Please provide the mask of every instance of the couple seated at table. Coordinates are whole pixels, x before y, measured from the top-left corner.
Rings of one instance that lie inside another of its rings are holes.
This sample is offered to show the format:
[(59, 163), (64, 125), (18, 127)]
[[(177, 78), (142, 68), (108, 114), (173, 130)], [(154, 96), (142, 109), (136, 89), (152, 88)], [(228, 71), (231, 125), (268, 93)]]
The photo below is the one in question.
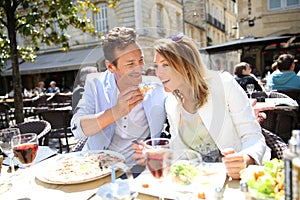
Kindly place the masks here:
[[(121, 152), (126, 158), (126, 163), (133, 165), (141, 152), (141, 145), (132, 145), (132, 140), (137, 139), (141, 144), (148, 136), (159, 137), (164, 125), (166, 112), (170, 126), (171, 142), (178, 147), (197, 149), (204, 156), (216, 161), (221, 161), (225, 164), (228, 175), (235, 179), (240, 177), (239, 172), (251, 164), (262, 164), (262, 160), (270, 158), (270, 153), (249, 101), (245, 93), (229, 73), (221, 73), (208, 70), (202, 62), (197, 48), (191, 39), (181, 34), (167, 39), (162, 39), (155, 42), (155, 63), (157, 76), (161, 81), (156, 83), (156, 87), (143, 95), (138, 86), (142, 79), (144, 60), (142, 51), (136, 40), (136, 33), (133, 29), (117, 27), (111, 30), (103, 40), (103, 49), (106, 61), (107, 71), (100, 74), (88, 76), (85, 85), (85, 91), (82, 98), (79, 102), (71, 123), (73, 134), (79, 138), (88, 136), (87, 142), (83, 149), (88, 150), (106, 149)], [(167, 94), (163, 91), (162, 82), (166, 91), (173, 92)], [(191, 136), (194, 140), (190, 141)]]

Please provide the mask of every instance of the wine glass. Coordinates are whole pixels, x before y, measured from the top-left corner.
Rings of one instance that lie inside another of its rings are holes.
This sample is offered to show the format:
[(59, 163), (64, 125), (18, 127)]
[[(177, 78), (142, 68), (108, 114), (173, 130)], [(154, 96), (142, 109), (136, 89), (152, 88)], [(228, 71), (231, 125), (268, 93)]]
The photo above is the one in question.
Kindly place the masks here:
[(14, 136), (20, 136), (20, 132), (19, 128), (8, 128), (0, 130), (0, 148), (2, 149), (3, 153), (9, 157), (10, 161), (11, 172), (12, 174), (15, 172), (14, 167), (14, 155), (12, 150), (11, 141)]
[[(166, 138), (153, 138), (145, 141), (145, 145), (143, 151), (144, 154), (146, 159), (146, 164), (153, 177), (161, 183), (162, 183), (164, 178), (168, 175), (170, 170), (172, 159), (172, 152), (170, 149), (170, 140)], [(161, 192), (159, 194), (159, 199), (162, 200), (164, 199)]]
[(14, 155), (19, 161), (22, 164), (27, 168), (33, 163), (36, 157), (38, 148), (38, 137), (36, 133), (25, 133), (27, 134), (23, 134), (16, 136), (15, 135), (12, 139), (12, 146)]
[(12, 187), (12, 176), (16, 175), (15, 174), (14, 161), (14, 157), (11, 145), (11, 141), (14, 136), (16, 136), (20, 135), (20, 131), (19, 128), (8, 128), (0, 130), (0, 150), (9, 158), (11, 171), (10, 175), (6, 178), (8, 178), (7, 180), (2, 178), (0, 185), (0, 193), (4, 192), (8, 190)]
[(267, 95), (267, 98), (270, 98), (270, 93), (271, 95), (272, 89), (273, 89), (271, 85), (265, 85), (265, 91)]
[(246, 87), (247, 91), (250, 95), (250, 98), (252, 98), (252, 93), (253, 93), (255, 88), (254, 85), (255, 84), (247, 84)]

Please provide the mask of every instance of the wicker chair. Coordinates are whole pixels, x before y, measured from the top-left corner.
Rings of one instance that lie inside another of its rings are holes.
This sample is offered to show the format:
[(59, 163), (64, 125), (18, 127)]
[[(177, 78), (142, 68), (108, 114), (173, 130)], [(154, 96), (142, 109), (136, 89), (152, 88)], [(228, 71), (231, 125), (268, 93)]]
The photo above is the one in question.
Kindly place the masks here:
[(76, 152), (81, 151), (85, 144), (87, 140), (87, 137), (82, 137), (84, 138), (80, 138), (75, 145), (70, 151), (71, 152)]
[(42, 119), (48, 121), (51, 125), (51, 131), (49, 135), (49, 139), (58, 139), (59, 143), (60, 154), (63, 150), (63, 146), (62, 139), (65, 139), (67, 152), (71, 151), (70, 150), (68, 138), (73, 136), (73, 135), (70, 128), (70, 123), (72, 116), (72, 112), (69, 110), (56, 110), (50, 109), (44, 111), (40, 113), (40, 115)]
[(51, 124), (48, 122), (44, 120), (41, 120), (37, 121), (29, 121), (21, 123), (18, 124), (14, 126), (20, 129), (21, 134), (28, 133), (37, 133), (38, 135), (39, 141), (39, 145), (48, 146), (48, 137), (51, 130)]
[[(288, 143), (289, 138), (290, 140), (292, 130), (297, 128), (298, 119), (296, 110), (277, 109), (273, 110), (267, 110), (263, 112), (267, 115), (267, 118), (261, 123), (261, 127), (272, 132), (278, 136), (283, 139), (284, 142)], [(290, 97), (284, 94), (277, 92), (273, 91), (275, 92), (271, 92), (270, 97), (271, 98), (290, 98)]]

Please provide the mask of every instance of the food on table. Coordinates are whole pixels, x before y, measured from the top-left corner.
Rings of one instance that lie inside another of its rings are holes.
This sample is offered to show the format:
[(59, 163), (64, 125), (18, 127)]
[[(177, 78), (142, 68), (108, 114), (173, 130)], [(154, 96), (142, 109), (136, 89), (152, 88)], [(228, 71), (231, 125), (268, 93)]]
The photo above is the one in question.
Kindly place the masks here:
[(241, 171), (241, 180), (247, 182), (251, 196), (264, 199), (269, 198), (280, 199), (284, 199), (284, 185), (283, 168), (284, 164), (282, 160), (276, 159), (272, 159), (271, 161), (267, 161), (263, 162), (263, 166), (251, 166)]
[(145, 94), (149, 91), (156, 88), (157, 86), (157, 84), (155, 83), (141, 83), (139, 86), (139, 88), (142, 94)]
[(107, 175), (111, 173), (111, 166), (119, 162), (123, 162), (122, 159), (114, 155), (109, 154), (105, 152), (101, 152), (97, 153), (87, 153), (82, 156), (68, 156), (64, 157), (57, 162), (54, 166), (50, 168), (49, 172), (45, 174), (44, 178), (51, 182), (58, 183), (71, 183), (84, 182), (89, 180), (93, 180), (98, 177), (102, 177)]
[(197, 168), (188, 163), (187, 163), (184, 162), (174, 163), (171, 170), (172, 180), (177, 183), (180, 184), (184, 185), (192, 183), (192, 182), (197, 175), (198, 175), (197, 170)]

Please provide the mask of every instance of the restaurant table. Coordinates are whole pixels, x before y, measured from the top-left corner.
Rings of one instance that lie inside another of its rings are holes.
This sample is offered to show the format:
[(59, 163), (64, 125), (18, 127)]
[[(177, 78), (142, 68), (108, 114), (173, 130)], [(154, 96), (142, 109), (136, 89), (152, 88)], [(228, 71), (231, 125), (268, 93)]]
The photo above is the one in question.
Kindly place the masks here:
[[(111, 177), (109, 176), (92, 181), (83, 183), (75, 184), (50, 184), (42, 181), (36, 178), (36, 173), (43, 171), (43, 166), (51, 165), (57, 158), (64, 154), (57, 154), (57, 155), (31, 166), (30, 168), (17, 170), (17, 176), (14, 176), (12, 179), (13, 186), (7, 191), (3, 192), (4, 188), (0, 188), (0, 199), (22, 199), (27, 198), (32, 200), (39, 199), (72, 200), (96, 200), (100, 198), (95, 194), (99, 187), (107, 183), (111, 182)], [(240, 189), (239, 184), (240, 180), (232, 180), (227, 178), (224, 185), (223, 190), (223, 199), (244, 199), (244, 193)], [(0, 183), (7, 180), (9, 173), (7, 173), (8, 167), (9, 166), (3, 165), (0, 177)], [(144, 200), (151, 200), (158, 199), (157, 197), (145, 194), (139, 193), (137, 199)], [(122, 174), (118, 171), (116, 176)]]
[[(297, 102), (297, 101), (294, 100), (290, 98), (267, 98), (263, 99), (266, 101), (262, 102), (257, 102), (254, 108), (262, 108), (260, 109), (267, 108), (281, 109), (288, 110), (297, 110), (299, 106)], [(253, 102), (256, 99), (249, 99), (252, 104)]]

